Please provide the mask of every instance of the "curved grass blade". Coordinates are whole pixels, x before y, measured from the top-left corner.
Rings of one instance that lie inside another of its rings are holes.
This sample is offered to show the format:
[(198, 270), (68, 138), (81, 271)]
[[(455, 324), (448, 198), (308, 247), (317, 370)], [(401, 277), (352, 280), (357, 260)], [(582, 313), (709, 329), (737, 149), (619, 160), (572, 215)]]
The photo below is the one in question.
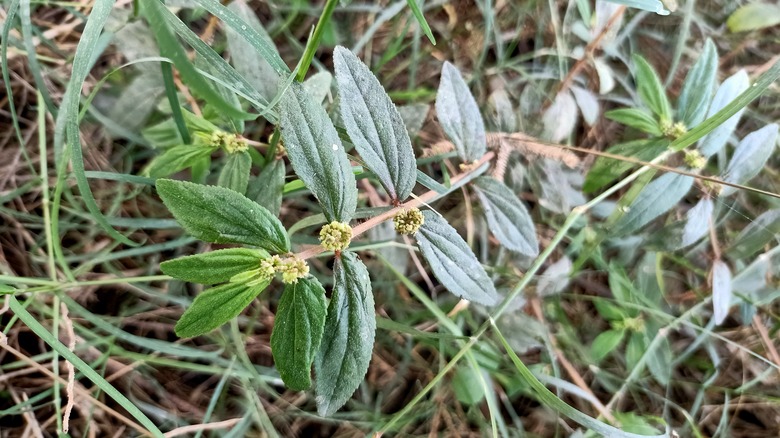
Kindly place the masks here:
[(433, 45), (436, 45), (436, 41), (431, 29), (425, 18), (421, 9), (416, 0), (407, 0), (407, 3), (426, 36)]
[(8, 295), (6, 299), (15, 315), (37, 335), (60, 355), (74, 365), (74, 367), (122, 407), (145, 427), (153, 436), (162, 438), (163, 434), (153, 422), (137, 407), (120, 392), (80, 358), (71, 351), (55, 337), (32, 315), (18, 301), (13, 295)]

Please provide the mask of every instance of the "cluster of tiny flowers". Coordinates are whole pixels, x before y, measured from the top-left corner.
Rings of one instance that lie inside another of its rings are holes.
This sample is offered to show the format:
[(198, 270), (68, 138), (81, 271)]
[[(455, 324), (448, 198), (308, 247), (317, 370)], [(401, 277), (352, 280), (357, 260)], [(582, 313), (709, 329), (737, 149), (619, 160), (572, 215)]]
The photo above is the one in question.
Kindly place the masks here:
[(681, 122), (673, 123), (670, 121), (665, 119), (661, 121), (661, 129), (664, 135), (669, 138), (676, 139), (682, 136), (688, 132), (685, 124)]
[(262, 277), (270, 278), (279, 272), (282, 276), (282, 281), (287, 284), (297, 283), (298, 279), (305, 277), (309, 272), (309, 268), (305, 261), (299, 258), (293, 256), (282, 259), (278, 254), (261, 261), (259, 270)]
[(321, 244), (326, 250), (335, 251), (340, 251), (347, 248), (352, 238), (352, 229), (348, 224), (334, 221), (323, 226), (320, 232), (319, 237)]
[(707, 162), (707, 158), (702, 155), (698, 150), (691, 150), (689, 151), (685, 151), (684, 161), (686, 165), (693, 169), (700, 169), (704, 168)]
[(467, 172), (474, 170), (477, 167), (478, 161), (476, 160), (472, 162), (467, 162), (459, 164), (460, 171)]
[(395, 229), (400, 234), (412, 235), (416, 233), (424, 222), (424, 216), (418, 208), (413, 208), (408, 210), (404, 209), (400, 210), (393, 218)]
[(221, 131), (216, 131), (211, 134), (209, 141), (210, 147), (223, 148), (229, 153), (236, 153), (246, 151), (248, 148), (246, 141), (234, 134)]

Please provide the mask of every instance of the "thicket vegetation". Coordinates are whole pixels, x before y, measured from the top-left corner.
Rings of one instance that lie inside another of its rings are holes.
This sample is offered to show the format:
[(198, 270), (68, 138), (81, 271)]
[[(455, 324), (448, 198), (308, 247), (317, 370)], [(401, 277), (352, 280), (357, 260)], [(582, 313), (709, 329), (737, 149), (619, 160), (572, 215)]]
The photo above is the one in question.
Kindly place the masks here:
[(4, 1), (1, 5), (3, 97), (0, 101), (0, 328), (0, 437), (33, 436), (572, 436), (765, 437), (780, 434), (778, 329), (780, 281), (780, 162), (778, 158), (780, 6), (759, 1), (632, 0), (510, 1), (281, 2), (200, 0), (59, 2)]

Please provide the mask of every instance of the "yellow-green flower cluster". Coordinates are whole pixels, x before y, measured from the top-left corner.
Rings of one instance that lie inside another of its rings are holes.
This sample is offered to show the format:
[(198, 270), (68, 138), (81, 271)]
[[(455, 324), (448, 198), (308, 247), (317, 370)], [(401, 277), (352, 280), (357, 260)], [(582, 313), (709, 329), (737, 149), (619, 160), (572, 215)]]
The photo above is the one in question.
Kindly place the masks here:
[(352, 228), (346, 223), (334, 221), (323, 226), (320, 232), (319, 237), (322, 247), (331, 251), (340, 251), (347, 248), (352, 238)]
[(395, 229), (399, 234), (412, 235), (416, 233), (424, 222), (424, 217), (418, 208), (413, 208), (411, 209), (402, 209), (393, 218)]
[(293, 256), (282, 258), (276, 254), (271, 257), (261, 261), (259, 271), (261, 276), (265, 278), (271, 278), (277, 273), (281, 274), (283, 282), (287, 284), (297, 283), (298, 279), (305, 277), (309, 272), (309, 268), (305, 260)]
[(661, 132), (667, 137), (672, 139), (676, 139), (684, 135), (688, 132), (687, 128), (684, 123), (680, 122), (673, 123), (673, 122), (667, 119), (663, 119), (660, 124)]
[(707, 158), (702, 155), (698, 150), (686, 150), (685, 152), (684, 161), (686, 165), (693, 169), (700, 169), (704, 168), (707, 162)]
[(224, 148), (229, 153), (239, 153), (247, 150), (248, 146), (245, 140), (234, 134), (219, 130), (212, 133), (209, 139), (209, 146), (216, 148)]

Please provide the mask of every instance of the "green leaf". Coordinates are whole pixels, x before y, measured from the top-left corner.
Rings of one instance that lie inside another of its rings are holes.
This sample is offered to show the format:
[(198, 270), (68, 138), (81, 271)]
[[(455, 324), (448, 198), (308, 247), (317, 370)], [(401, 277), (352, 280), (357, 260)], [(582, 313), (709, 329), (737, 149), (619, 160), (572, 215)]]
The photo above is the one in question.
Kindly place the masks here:
[(376, 325), (374, 303), (368, 271), (365, 266), (353, 252), (345, 251), (336, 260), (334, 266), (334, 287), (325, 322), (324, 334), (319, 352), (315, 360), (316, 381), (315, 388), (318, 411), (321, 416), (330, 416), (345, 404), (363, 380), (368, 368), (373, 349)]
[(270, 256), (265, 250), (241, 248), (231, 248), (183, 257), (163, 262), (160, 265), (162, 272), (172, 277), (189, 282), (205, 284), (215, 284), (229, 281), (234, 276), (243, 272), (258, 268), (261, 261)]
[(213, 243), (236, 243), (256, 246), (274, 253), (285, 253), (291, 250), (288, 236), (280, 221), (263, 207), (232, 190), (222, 187), (201, 185), (188, 182), (161, 179), (156, 182), (157, 190), (165, 204), (177, 220), (191, 235), (202, 240)]
[(468, 406), (476, 404), (483, 400), (485, 396), (484, 388), (480, 372), (471, 366), (466, 365), (458, 367), (452, 379), (453, 391), (459, 402)]
[(672, 352), (671, 347), (667, 338), (663, 337), (658, 343), (654, 351), (646, 351), (642, 354), (648, 354), (647, 365), (649, 370), (653, 377), (661, 384), (665, 386), (669, 384), (673, 370), (672, 361)]
[[(742, 93), (750, 87), (750, 80), (746, 72), (743, 68), (727, 79), (720, 85), (713, 99), (708, 112), (708, 118), (714, 115), (735, 99)], [(720, 151), (726, 144), (733, 133), (741, 118), (744, 108), (742, 108), (729, 118), (718, 125), (705, 137), (700, 142), (698, 147), (701, 153), (706, 157), (710, 157)]]
[(455, 229), (437, 214), (431, 211), (423, 211), (424, 222), (416, 235), (419, 247), (424, 257), (428, 262), (436, 278), (452, 293), (462, 298), (488, 306), (496, 304), (500, 298), (491, 280), (471, 250)]
[(687, 75), (678, 101), (677, 119), (681, 121), (688, 127), (696, 126), (705, 119), (712, 99), (712, 93), (717, 74), (719, 57), (714, 43), (709, 39), (705, 43), (704, 49), (697, 62)]
[(502, 245), (511, 250), (530, 257), (538, 256), (539, 250), (533, 220), (524, 205), (512, 191), (504, 184), (491, 177), (478, 177), (473, 181), (474, 187), (483, 205), (490, 229)]
[(692, 177), (679, 174), (673, 172), (669, 172), (652, 181), (642, 190), (623, 216), (617, 221), (613, 229), (616, 236), (634, 232), (662, 214), (672, 209), (690, 190), (694, 181)]
[(611, 352), (616, 348), (617, 348), (623, 339), (625, 334), (625, 330), (616, 330), (608, 330), (598, 335), (594, 340), (591, 346), (591, 353), (594, 363), (598, 364)]
[(164, 121), (148, 127), (141, 131), (142, 136), (155, 148), (166, 148), (184, 144), (183, 140), (173, 118), (169, 118)]
[(477, 160), (486, 153), (486, 137), (484, 123), (479, 108), (466, 83), (457, 68), (449, 62), (445, 62), (443, 67), (435, 104), (437, 116), (444, 131), (453, 143), (460, 158), (469, 162)]
[(346, 48), (339, 46), (334, 51), (334, 63), (339, 93), (340, 110), (343, 122), (351, 141), (363, 159), (365, 164), (379, 179), (385, 189), (394, 201), (403, 201), (408, 197), (414, 186), (416, 178), (416, 163), (410, 139), (400, 114), (380, 83), (365, 64)]
[(662, 135), (658, 121), (649, 113), (646, 110), (637, 108), (625, 108), (608, 111), (604, 115), (609, 119), (628, 126), (657, 137)]
[(297, 283), (287, 284), (279, 302), (271, 338), (271, 347), (276, 367), (286, 386), (294, 390), (305, 390), (311, 386), (311, 365), (320, 346), (324, 328), (327, 306), (325, 298), (325, 290), (315, 277), (301, 278)]
[(281, 114), (280, 126), (282, 130), (286, 150), (295, 172), (319, 201), (328, 221), (349, 222), (355, 212), (357, 200), (356, 181), (345, 151), (334, 126), (322, 106), (314, 102), (300, 84), (292, 83), (280, 102)]
[(178, 321), (174, 328), (176, 335), (182, 338), (187, 338), (205, 334), (238, 316), (269, 284), (270, 279), (259, 284), (249, 286), (243, 283), (229, 283), (208, 289), (200, 293)]
[[(616, 179), (621, 175), (638, 164), (607, 157), (599, 157), (591, 168), (586, 177), (583, 187), (583, 191), (590, 193), (595, 192)], [(612, 154), (631, 158), (641, 161), (650, 161), (662, 153), (669, 146), (669, 141), (665, 139), (642, 139), (624, 143), (618, 144), (607, 149), (606, 152)]]
[(275, 216), (279, 215), (281, 209), (283, 189), (285, 181), (285, 164), (283, 160), (273, 160), (273, 162), (268, 164), (260, 173), (257, 177), (250, 180), (247, 191), (247, 197), (264, 206)]
[(407, 3), (416, 19), (420, 25), (421, 28), (429, 40), (433, 45), (436, 45), (436, 41), (431, 29), (424, 16), (416, 0), (407, 0)]
[[(777, 142), (778, 134), (778, 124), (770, 124), (747, 135), (740, 143), (737, 147), (722, 178), (726, 182), (741, 184), (748, 181), (757, 175), (764, 167), (767, 161), (774, 151)], [(720, 194), (722, 196), (728, 196), (736, 191), (736, 187), (724, 186)]]
[(736, 10), (727, 20), (727, 26), (731, 32), (739, 32), (755, 30), (773, 26), (780, 24), (780, 5), (765, 3), (749, 3)]
[(729, 247), (725, 252), (730, 257), (734, 259), (748, 258), (766, 246), (769, 245), (777, 244), (780, 239), (780, 209), (774, 209), (765, 212), (759, 216), (740, 232)]
[(152, 160), (146, 170), (146, 173), (153, 178), (158, 178), (171, 175), (181, 170), (191, 167), (204, 157), (211, 155), (216, 149), (203, 146), (185, 145), (180, 145), (169, 148)]
[(229, 188), (243, 195), (246, 191), (250, 174), (250, 170), (252, 162), (251, 157), (248, 152), (244, 151), (243, 152), (230, 154), (225, 164), (220, 173), (217, 184), (222, 187)]
[(635, 69), (635, 80), (638, 92), (641, 98), (651, 111), (662, 119), (672, 121), (672, 116), (671, 107), (668, 100), (663, 86), (658, 76), (652, 66), (642, 57), (635, 54), (633, 58)]

